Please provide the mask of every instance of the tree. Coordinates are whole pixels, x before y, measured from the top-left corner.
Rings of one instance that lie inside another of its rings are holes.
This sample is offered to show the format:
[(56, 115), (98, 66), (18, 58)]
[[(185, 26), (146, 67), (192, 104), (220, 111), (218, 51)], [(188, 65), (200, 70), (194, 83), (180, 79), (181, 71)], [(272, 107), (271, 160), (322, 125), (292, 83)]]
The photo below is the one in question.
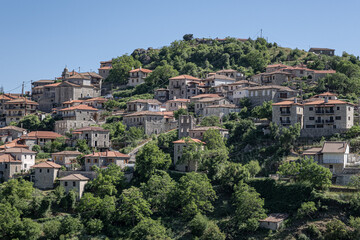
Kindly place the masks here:
[(20, 214), (18, 210), (9, 203), (7, 202), (3, 202), (5, 203), (0, 203), (0, 217), (1, 215), (0, 222), (0, 238), (3, 239), (11, 239), (11, 235), (14, 231), (15, 230), (15, 226), (21, 221), (20, 218)]
[(190, 230), (193, 235), (198, 237), (202, 236), (204, 232), (208, 226), (209, 221), (206, 216), (202, 215), (201, 213), (197, 213), (193, 219), (188, 223), (188, 226)]
[(115, 195), (123, 189), (125, 184), (125, 180), (124, 173), (121, 168), (121, 167), (114, 164), (110, 164), (107, 168), (103, 169), (98, 168), (96, 169), (97, 175), (97, 177), (88, 183), (88, 187), (96, 196), (105, 197), (106, 195), (113, 196)]
[(103, 222), (101, 220), (97, 219), (90, 219), (86, 224), (86, 228), (87, 232), (91, 235), (95, 235), (99, 234), (102, 230), (104, 226)]
[(86, 192), (81, 199), (77, 207), (77, 212), (79, 212), (82, 218), (88, 220), (96, 218), (101, 220), (105, 223), (110, 224), (114, 214), (115, 214), (116, 210), (115, 197), (106, 195), (104, 198), (97, 197), (92, 194), (93, 193)]
[(261, 168), (258, 161), (254, 160), (251, 161), (245, 165), (243, 166), (248, 169), (250, 176), (251, 177), (255, 177), (261, 170)]
[(179, 116), (184, 115), (188, 115), (188, 113), (187, 109), (183, 108), (181, 108), (175, 111), (174, 112), (174, 116), (177, 121), (179, 118)]
[(247, 168), (242, 165), (243, 164), (231, 162), (226, 162), (226, 164), (224, 164), (219, 172), (218, 177), (220, 180), (221, 184), (226, 190), (231, 191), (233, 190), (234, 186), (242, 180), (245, 181), (250, 177), (250, 174)]
[(147, 143), (142, 149), (140, 149), (136, 156), (136, 160), (135, 171), (138, 175), (140, 180), (144, 181), (148, 180), (155, 172), (155, 170), (167, 170), (169, 167), (171, 163), (171, 159), (169, 154), (166, 154), (160, 150), (156, 143), (151, 141), (151, 142)]
[(61, 223), (60, 221), (56, 220), (52, 220), (45, 222), (43, 225), (43, 231), (47, 239), (58, 239), (59, 235), (60, 235)]
[(168, 236), (166, 228), (158, 221), (154, 220), (150, 218), (145, 218), (139, 222), (131, 231), (130, 235), (130, 239), (137, 240), (141, 240), (145, 239), (150, 240), (168, 240), (172, 239)]
[(226, 149), (225, 143), (223, 138), (221, 135), (219, 130), (215, 129), (209, 129), (204, 133), (203, 137), (203, 141), (206, 143), (205, 147), (210, 150), (222, 149)]
[(32, 198), (35, 189), (33, 187), (33, 183), (30, 182), (23, 179), (12, 179), (0, 185), (0, 202), (7, 202), (9, 203), (13, 206), (21, 213), (22, 213), (28, 209), (30, 201)]
[(42, 232), (41, 231), (40, 224), (28, 218), (25, 218), (21, 221), (17, 222), (16, 226), (15, 226), (13, 238), (22, 239), (24, 239), (35, 240), (40, 238)]
[(200, 124), (202, 126), (217, 126), (221, 127), (220, 120), (221, 119), (217, 116), (207, 116), (203, 118)]
[(151, 90), (157, 87), (164, 87), (168, 85), (169, 81), (169, 79), (178, 75), (180, 75), (179, 74), (177, 70), (173, 68), (173, 66), (163, 62), (161, 66), (157, 66), (154, 70), (145, 80), (146, 85), (150, 86)]
[(141, 189), (143, 193), (145, 198), (150, 204), (153, 212), (159, 212), (161, 213), (166, 211), (169, 205), (170, 199), (175, 189), (175, 182), (166, 172), (162, 171), (158, 171), (153, 175), (151, 176), (147, 183), (141, 183)]
[(264, 206), (264, 199), (260, 198), (260, 194), (256, 192), (256, 190), (241, 181), (238, 185), (235, 186), (235, 191), (233, 195), (233, 199), (234, 203), (233, 204), (235, 208), (235, 216), (234, 218), (236, 223), (240, 230), (255, 231), (259, 225), (258, 220), (266, 217)]
[(302, 203), (300, 208), (298, 209), (297, 213), (297, 217), (300, 218), (305, 218), (303, 217), (307, 216), (312, 219), (313, 214), (315, 214), (316, 213), (318, 209), (316, 207), (314, 202), (310, 201), (311, 202), (306, 202)]
[(334, 219), (332, 220), (326, 224), (326, 229), (324, 237), (328, 240), (345, 240), (349, 238), (349, 235), (345, 224), (341, 221), (337, 219)]
[(251, 114), (254, 117), (260, 119), (266, 118), (271, 121), (272, 117), (272, 101), (265, 101), (261, 106), (257, 106), (252, 109)]
[(67, 216), (62, 220), (60, 229), (60, 233), (70, 237), (75, 235), (82, 231), (84, 227), (79, 218), (75, 218), (71, 216)]
[(131, 56), (125, 55), (123, 55), (112, 60), (112, 68), (110, 71), (109, 75), (105, 80), (105, 82), (115, 83), (120, 85), (124, 85), (127, 84), (129, 75), (129, 71), (133, 68), (138, 68), (142, 65), (141, 64), (138, 60), (136, 60)]
[(31, 114), (22, 118), (17, 124), (18, 127), (21, 127), (27, 129), (29, 131), (36, 131), (40, 127), (40, 123), (41, 123), (38, 117), (38, 116)]
[(208, 177), (212, 180), (218, 180), (221, 176), (223, 170), (227, 163), (228, 157), (228, 151), (226, 147), (225, 148), (213, 149), (206, 149), (202, 154), (202, 163), (200, 167), (201, 172), (202, 171), (206, 171), (208, 175)]
[(202, 157), (203, 151), (202, 147), (203, 143), (196, 142), (191, 139), (192, 138), (186, 137), (188, 138), (184, 138), (185, 142), (185, 144), (182, 149), (181, 159), (176, 163), (179, 164), (185, 164), (188, 166), (193, 165), (195, 166), (194, 171), (197, 171), (198, 167), (202, 164)]
[(55, 122), (56, 120), (50, 115), (46, 115), (46, 117), (41, 121), (39, 125), (38, 130), (43, 131), (54, 131), (55, 127)]
[(201, 240), (224, 240), (226, 239), (226, 235), (220, 231), (219, 227), (214, 222), (210, 221), (202, 236), (198, 239)]
[(87, 143), (86, 140), (87, 139), (78, 139), (76, 143), (76, 147), (78, 150), (79, 151), (85, 154), (89, 154), (91, 153), (90, 148)]
[(119, 198), (120, 202), (119, 213), (118, 219), (128, 225), (135, 226), (139, 222), (144, 219), (150, 216), (153, 213), (150, 209), (150, 205), (144, 198), (143, 200), (143, 195), (139, 188), (133, 187), (123, 190), (123, 191)]
[(176, 187), (176, 203), (180, 209), (183, 215), (187, 217), (192, 217), (198, 213), (208, 212), (213, 210), (213, 206), (211, 202), (217, 198), (216, 194), (211, 185), (210, 181), (205, 174), (191, 172), (180, 178), (180, 179)]
[(313, 159), (306, 158), (301, 160), (298, 162), (286, 162), (280, 165), (278, 173), (283, 176), (288, 176), (292, 178), (296, 182), (309, 182), (313, 188), (320, 189), (327, 189), (331, 184), (332, 174), (329, 169), (321, 166), (316, 163)]

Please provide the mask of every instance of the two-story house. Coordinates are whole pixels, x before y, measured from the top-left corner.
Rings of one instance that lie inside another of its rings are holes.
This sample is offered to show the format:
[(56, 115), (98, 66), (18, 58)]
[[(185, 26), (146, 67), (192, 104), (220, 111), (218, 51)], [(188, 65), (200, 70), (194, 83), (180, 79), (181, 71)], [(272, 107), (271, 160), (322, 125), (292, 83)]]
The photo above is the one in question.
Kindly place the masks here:
[(74, 145), (75, 145), (77, 140), (86, 140), (87, 143), (90, 148), (95, 148), (101, 150), (99, 151), (104, 151), (110, 148), (110, 131), (102, 128), (100, 127), (87, 127), (83, 128), (77, 129), (72, 132)]
[(152, 70), (147, 69), (143, 68), (139, 67), (141, 68), (135, 69), (131, 69), (133, 70), (129, 71), (129, 78), (127, 86), (136, 86), (144, 83), (145, 82), (145, 78), (149, 76), (150, 73), (151, 75)]
[(127, 102), (127, 112), (131, 112), (150, 111), (156, 111), (154, 112), (160, 111), (161, 104), (162, 103), (155, 99), (138, 99), (134, 100)]
[(17, 99), (11, 100), (4, 103), (5, 111), (6, 125), (10, 125), (11, 122), (18, 122), (24, 117), (28, 115), (33, 114), (36, 112), (38, 105), (39, 104), (35, 102), (26, 98), (19, 98)]
[(105, 167), (111, 164), (114, 164), (121, 167), (122, 168), (124, 168), (129, 161), (130, 160), (130, 156), (126, 154), (121, 153), (117, 151), (106, 151), (104, 152), (94, 152), (85, 156), (85, 167), (86, 171), (91, 171), (93, 166), (96, 166), (100, 168)]
[(103, 79), (106, 79), (107, 78), (109, 74), (111, 69), (112, 69), (112, 60), (108, 60), (110, 61), (101, 61), (100, 64), (100, 68), (98, 70), (99, 75), (102, 76)]
[(304, 112), (304, 106), (300, 103), (298, 103), (298, 101), (295, 97), (294, 100), (290, 101), (284, 101), (272, 104), (272, 121), (280, 126), (289, 126), (298, 123), (299, 123), (302, 129), (303, 125)]
[(193, 96), (195, 96), (203, 92), (203, 90), (198, 87), (203, 85), (203, 84), (200, 79), (189, 75), (181, 75), (169, 79), (169, 83), (168, 87), (169, 91), (169, 98), (170, 100), (174, 99), (174, 97), (177, 99), (188, 99)]
[(181, 109), (179, 108), (186, 109), (187, 109), (188, 105), (189, 105), (190, 101), (189, 99), (172, 99), (174, 100), (169, 100), (165, 103), (166, 107), (166, 111), (175, 111)]

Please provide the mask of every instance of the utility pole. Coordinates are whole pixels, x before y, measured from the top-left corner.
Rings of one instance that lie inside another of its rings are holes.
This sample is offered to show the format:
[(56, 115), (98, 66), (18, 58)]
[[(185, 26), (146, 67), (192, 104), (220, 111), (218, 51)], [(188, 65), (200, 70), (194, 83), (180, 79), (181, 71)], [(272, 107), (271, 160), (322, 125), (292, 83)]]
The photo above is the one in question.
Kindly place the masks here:
[(261, 31), (260, 38), (262, 38), (262, 28)]
[(23, 98), (24, 94), (24, 82), (23, 80), (22, 87), (22, 91), (21, 95)]

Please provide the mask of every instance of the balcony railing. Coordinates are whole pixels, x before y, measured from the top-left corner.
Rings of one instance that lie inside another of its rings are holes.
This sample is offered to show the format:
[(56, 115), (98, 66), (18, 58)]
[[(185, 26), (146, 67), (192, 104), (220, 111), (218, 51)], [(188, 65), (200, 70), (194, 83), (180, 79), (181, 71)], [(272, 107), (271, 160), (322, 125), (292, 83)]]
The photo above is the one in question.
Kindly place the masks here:
[(283, 115), (290, 115), (292, 113), (289, 111), (281, 111), (280, 113)]
[(291, 121), (289, 120), (285, 120), (281, 121), (281, 124), (286, 125), (292, 124), (291, 123)]
[(334, 110), (316, 110), (316, 112), (315, 110), (316, 114), (334, 114)]

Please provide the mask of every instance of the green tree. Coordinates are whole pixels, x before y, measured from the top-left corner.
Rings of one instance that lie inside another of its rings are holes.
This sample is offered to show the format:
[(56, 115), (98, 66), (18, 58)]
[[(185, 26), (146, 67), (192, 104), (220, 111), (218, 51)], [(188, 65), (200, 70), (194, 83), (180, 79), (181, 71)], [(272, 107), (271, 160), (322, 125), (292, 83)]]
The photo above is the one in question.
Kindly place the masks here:
[(334, 219), (332, 220), (326, 224), (326, 230), (324, 235), (325, 239), (330, 240), (344, 240), (349, 239), (349, 234), (346, 228), (346, 225), (341, 221), (337, 219)]
[(27, 129), (29, 131), (36, 131), (40, 127), (40, 123), (41, 123), (38, 116), (31, 114), (22, 118), (17, 124), (18, 127), (21, 127)]
[(311, 202), (306, 202), (302, 203), (300, 208), (298, 209), (297, 213), (297, 217), (299, 218), (303, 218), (307, 216), (308, 217), (311, 219), (312, 219), (312, 216), (316, 213), (318, 209), (316, 207), (314, 202), (310, 201)]
[(91, 235), (96, 235), (100, 233), (101, 233), (102, 229), (103, 229), (104, 225), (102, 221), (98, 219), (91, 219), (87, 222), (86, 223), (86, 231)]
[(15, 230), (16, 225), (21, 221), (19, 211), (9, 203), (7, 202), (3, 202), (5, 203), (0, 203), (0, 217), (1, 215), (0, 222), (0, 238), (3, 239), (11, 239), (12, 235), (11, 235)]
[(250, 177), (255, 177), (261, 170), (261, 168), (258, 161), (254, 160), (251, 161), (245, 165), (244, 165), (247, 169), (250, 175)]
[(194, 217), (188, 224), (188, 226), (190, 230), (193, 235), (198, 237), (202, 236), (204, 232), (208, 226), (209, 222), (208, 218), (200, 213), (197, 213)]
[(178, 75), (179, 74), (178, 71), (173, 68), (174, 67), (166, 63), (162, 64), (164, 65), (158, 66), (157, 66), (151, 74), (145, 79), (145, 83), (153, 89), (157, 87), (164, 87), (168, 85), (169, 81), (169, 79)]
[(226, 162), (222, 167), (220, 171), (219, 172), (218, 177), (220, 180), (221, 185), (228, 191), (232, 191), (235, 185), (241, 180), (246, 181), (250, 176), (248, 169), (241, 164), (239, 163), (230, 162)]
[(45, 222), (43, 225), (43, 231), (46, 238), (47, 239), (58, 239), (59, 235), (60, 235), (61, 223), (60, 221), (56, 220), (52, 220)]
[(261, 119), (266, 118), (271, 121), (272, 117), (272, 101), (265, 101), (261, 106), (257, 106), (252, 109), (251, 113), (252, 117), (258, 118)]
[(143, 195), (140, 189), (135, 187), (133, 187), (124, 190), (120, 196), (119, 217), (118, 217), (120, 221), (126, 223), (124, 224), (135, 226), (139, 222), (144, 219), (150, 216), (153, 213), (150, 209), (150, 205), (143, 197)]
[(180, 209), (183, 215), (187, 217), (192, 217), (198, 213), (210, 212), (213, 210), (213, 206), (211, 202), (217, 198), (216, 194), (211, 185), (210, 181), (205, 174), (191, 172), (180, 178), (180, 179), (176, 187), (176, 203)]
[(114, 164), (110, 164), (107, 168), (103, 169), (98, 168), (96, 169), (97, 175), (97, 177), (88, 183), (88, 187), (96, 196), (105, 197), (106, 195), (113, 196), (115, 195), (123, 189), (125, 184), (125, 180), (124, 173), (121, 168), (121, 167)]
[(202, 236), (198, 239), (203, 240), (224, 240), (226, 239), (226, 235), (223, 233), (221, 231), (217, 225), (217, 224), (211, 221), (210, 221)]
[(181, 108), (175, 111), (174, 112), (174, 116), (177, 121), (179, 117), (179, 116), (184, 115), (188, 115), (188, 113), (187, 109), (183, 108)]
[(319, 189), (327, 189), (331, 184), (332, 174), (329, 169), (324, 167), (317, 164), (313, 159), (306, 158), (301, 160), (298, 162), (287, 162), (281, 165), (280, 165), (278, 173), (283, 176), (288, 176), (292, 178), (296, 182), (309, 182), (314, 188)]
[(41, 235), (42, 231), (41, 230), (40, 224), (28, 218), (25, 218), (21, 221), (17, 222), (16, 226), (15, 226), (13, 238), (22, 239), (36, 240), (37, 238), (38, 240)]
[(200, 125), (203, 126), (217, 126), (221, 127), (220, 120), (221, 119), (217, 116), (208, 116), (204, 117), (201, 121)]
[(188, 138), (184, 138), (185, 142), (185, 144), (182, 149), (182, 154), (180, 160), (176, 163), (179, 164), (184, 164), (189, 165), (187, 166), (194, 165), (195, 167), (194, 171), (197, 171), (198, 167), (202, 164), (202, 160), (203, 152), (202, 147), (203, 143), (194, 142), (191, 138), (187, 137)]
[(241, 181), (238, 185), (235, 186), (235, 191), (233, 195), (233, 204), (235, 208), (235, 216), (234, 218), (236, 223), (240, 230), (256, 231), (259, 225), (258, 220), (266, 217), (264, 206), (264, 200), (261, 198), (259, 193), (257, 193), (255, 189), (249, 186)]
[(115, 83), (118, 84), (123, 85), (127, 84), (129, 76), (129, 71), (133, 68), (138, 68), (142, 65), (141, 64), (138, 60), (136, 60), (131, 56), (125, 55), (123, 55), (112, 60), (112, 68), (110, 71), (109, 75), (105, 80), (105, 82)]
[(150, 204), (152, 208), (153, 212), (164, 212), (168, 210), (170, 200), (175, 188), (176, 183), (166, 172), (162, 171), (157, 171), (156, 174), (152, 175), (149, 180), (145, 183), (141, 183), (141, 189), (143, 193), (145, 198)]
[(203, 141), (206, 143), (205, 147), (210, 150), (221, 149), (226, 149), (225, 143), (223, 138), (221, 135), (219, 130), (215, 129), (209, 129), (204, 133), (203, 137)]
[(171, 163), (170, 155), (165, 153), (160, 150), (156, 143), (151, 141), (152, 142), (147, 143), (142, 149), (140, 149), (136, 156), (136, 160), (135, 171), (138, 175), (140, 180), (144, 181), (148, 180), (155, 172), (155, 170), (167, 170), (169, 167)]
[(142, 220), (131, 230), (130, 235), (130, 239), (137, 240), (145, 240), (143, 239), (152, 240), (168, 240), (172, 239), (168, 236), (166, 228), (158, 221), (154, 220), (150, 218), (145, 218)]
[(90, 148), (87, 143), (86, 140), (87, 139), (78, 139), (76, 143), (76, 147), (78, 150), (79, 151), (85, 154), (90, 154), (91, 152)]
[(46, 115), (46, 117), (41, 121), (39, 125), (38, 130), (43, 131), (54, 131), (55, 127), (55, 121), (57, 120), (50, 115)]
[(71, 216), (67, 216), (62, 220), (60, 229), (60, 233), (66, 236), (71, 237), (80, 233), (83, 229), (83, 227), (84, 227), (79, 218), (75, 218)]

